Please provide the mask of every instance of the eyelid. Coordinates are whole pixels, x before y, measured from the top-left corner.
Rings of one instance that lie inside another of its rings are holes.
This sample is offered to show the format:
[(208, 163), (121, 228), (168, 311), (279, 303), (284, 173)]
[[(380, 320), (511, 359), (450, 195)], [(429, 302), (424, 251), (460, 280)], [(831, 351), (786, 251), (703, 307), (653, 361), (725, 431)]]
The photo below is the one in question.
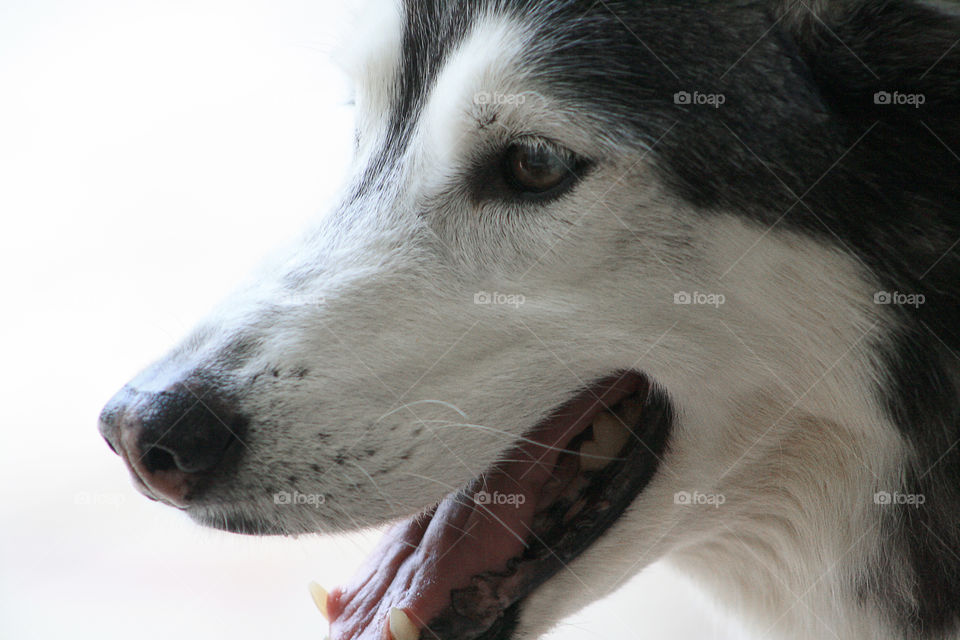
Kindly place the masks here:
[(596, 159), (579, 153), (562, 144), (542, 135), (531, 134), (517, 135), (506, 142), (505, 150), (514, 145), (527, 144), (534, 147), (542, 147), (548, 149), (564, 160), (570, 171), (575, 173), (578, 180), (584, 177), (587, 171), (597, 163)]
[(546, 149), (555, 154), (561, 157), (577, 158), (577, 154), (568, 148), (549, 139), (538, 136), (520, 136), (512, 140), (508, 141), (506, 147), (509, 148), (513, 146), (526, 146), (535, 149)]
[(516, 146), (523, 146), (535, 150), (543, 149), (558, 157), (569, 172), (576, 173), (579, 167), (585, 159), (566, 147), (549, 139), (539, 136), (534, 136), (520, 136), (508, 142), (504, 149), (503, 154), (507, 153), (510, 149)]

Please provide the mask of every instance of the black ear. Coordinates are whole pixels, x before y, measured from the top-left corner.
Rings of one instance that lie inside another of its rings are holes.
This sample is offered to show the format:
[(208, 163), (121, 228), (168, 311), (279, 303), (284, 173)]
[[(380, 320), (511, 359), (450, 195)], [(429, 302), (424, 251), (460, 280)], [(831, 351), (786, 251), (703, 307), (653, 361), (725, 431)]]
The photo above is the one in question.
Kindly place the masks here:
[(933, 128), (933, 121), (955, 140), (960, 112), (960, 3), (936, 4), (907, 0), (839, 0), (820, 2), (819, 6), (805, 0), (787, 0), (791, 19), (803, 55), (829, 105), (841, 113), (854, 118), (887, 121), (900, 120), (920, 126), (921, 119)]
[(852, 170), (873, 184), (878, 198), (864, 211), (890, 210), (890, 221), (914, 224), (931, 232), (941, 222), (951, 229), (960, 222), (960, 2), (934, 4), (915, 0), (819, 0), (819, 4), (801, 0), (782, 0), (790, 7), (784, 19), (799, 49), (800, 56), (827, 109), (829, 118), (847, 132), (849, 145), (855, 146)]

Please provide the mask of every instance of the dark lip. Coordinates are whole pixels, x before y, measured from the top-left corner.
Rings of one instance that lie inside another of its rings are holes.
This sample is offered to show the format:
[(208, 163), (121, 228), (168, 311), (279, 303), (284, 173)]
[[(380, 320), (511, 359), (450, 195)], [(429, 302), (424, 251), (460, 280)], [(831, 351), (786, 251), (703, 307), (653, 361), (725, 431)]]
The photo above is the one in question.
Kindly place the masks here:
[[(624, 457), (595, 473), (579, 497), (589, 505), (568, 522), (564, 522), (568, 508), (580, 500), (569, 503), (559, 500), (548, 507), (546, 515), (536, 522), (525, 552), (510, 561), (506, 572), (481, 574), (474, 577), (469, 587), (451, 592), (451, 605), (426, 625), (433, 637), (445, 640), (510, 640), (524, 600), (602, 537), (647, 486), (658, 470), (660, 461), (665, 452), (674, 421), (674, 411), (666, 393), (654, 385), (649, 385), (643, 412), (636, 431), (640, 439), (632, 441)], [(496, 618), (484, 617), (470, 609), (471, 603), (483, 598), (490, 599), (490, 594), (504, 594), (517, 589), (519, 588)]]

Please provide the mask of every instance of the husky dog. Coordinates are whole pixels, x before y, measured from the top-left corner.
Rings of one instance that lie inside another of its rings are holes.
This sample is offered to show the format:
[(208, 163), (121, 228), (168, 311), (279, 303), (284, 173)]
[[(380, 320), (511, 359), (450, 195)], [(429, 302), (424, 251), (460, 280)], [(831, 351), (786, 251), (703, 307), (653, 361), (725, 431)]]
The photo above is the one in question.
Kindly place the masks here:
[(180, 508), (201, 524), (247, 534), (330, 532), (393, 523), (381, 546), (355, 579), (323, 596), (334, 640), (532, 639), (658, 559), (666, 559), (727, 601), (768, 638), (960, 638), (960, 17), (950, 7), (905, 0), (476, 0), (379, 2), (350, 39), (368, 43), (348, 59), (357, 82), (356, 166), (341, 198), (294, 249), (274, 260), (170, 353), (126, 385), (102, 412), (100, 430), (146, 495)]

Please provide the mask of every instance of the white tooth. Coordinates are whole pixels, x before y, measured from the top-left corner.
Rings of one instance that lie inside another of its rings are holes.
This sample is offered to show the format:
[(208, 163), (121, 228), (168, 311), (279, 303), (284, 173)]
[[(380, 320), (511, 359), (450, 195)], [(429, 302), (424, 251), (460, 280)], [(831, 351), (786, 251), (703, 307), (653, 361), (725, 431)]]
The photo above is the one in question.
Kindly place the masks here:
[(413, 623), (404, 610), (394, 607), (390, 609), (389, 618), (389, 629), (393, 640), (419, 640), (420, 636), (420, 631)]
[(584, 471), (594, 471), (604, 468), (617, 456), (629, 439), (630, 433), (619, 418), (608, 412), (604, 411), (597, 415), (592, 425), (594, 437), (592, 441), (583, 442), (580, 447), (580, 468)]
[(600, 413), (593, 422), (594, 441), (599, 444), (600, 448), (607, 456), (615, 457), (627, 442), (630, 434), (623, 422), (616, 416), (606, 411)]
[(328, 605), (328, 593), (322, 586), (315, 582), (309, 582), (309, 590), (315, 604), (325, 619), (329, 622), (330, 620)]

